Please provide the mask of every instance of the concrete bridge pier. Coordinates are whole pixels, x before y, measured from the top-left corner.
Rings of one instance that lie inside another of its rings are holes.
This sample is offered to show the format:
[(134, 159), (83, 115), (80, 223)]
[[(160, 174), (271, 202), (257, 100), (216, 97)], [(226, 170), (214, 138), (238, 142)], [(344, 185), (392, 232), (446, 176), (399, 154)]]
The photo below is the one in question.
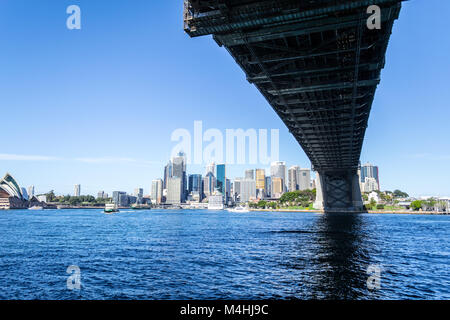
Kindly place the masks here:
[(353, 170), (345, 170), (333, 171), (329, 170), (327, 171), (318, 171), (316, 179), (316, 200), (313, 208), (323, 210), (326, 212), (365, 212), (360, 189), (358, 174)]

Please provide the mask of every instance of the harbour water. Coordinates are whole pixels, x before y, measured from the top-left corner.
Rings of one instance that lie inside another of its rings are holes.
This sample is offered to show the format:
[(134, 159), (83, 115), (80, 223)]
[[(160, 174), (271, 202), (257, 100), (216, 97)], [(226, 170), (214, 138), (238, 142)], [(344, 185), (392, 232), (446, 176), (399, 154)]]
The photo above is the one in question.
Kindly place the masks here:
[[(51, 210), (37, 211), (20, 210), (0, 212), (0, 299), (293, 299), (450, 299), (450, 281), (448, 275), (450, 263), (450, 216), (375, 214), (332, 214), (272, 212), (233, 213), (224, 211), (180, 210), (122, 211), (118, 214), (106, 215), (100, 210)], [(68, 290), (66, 269), (72, 265), (79, 266), (81, 273), (81, 290)], [(368, 289), (368, 266), (379, 268), (380, 288)]]

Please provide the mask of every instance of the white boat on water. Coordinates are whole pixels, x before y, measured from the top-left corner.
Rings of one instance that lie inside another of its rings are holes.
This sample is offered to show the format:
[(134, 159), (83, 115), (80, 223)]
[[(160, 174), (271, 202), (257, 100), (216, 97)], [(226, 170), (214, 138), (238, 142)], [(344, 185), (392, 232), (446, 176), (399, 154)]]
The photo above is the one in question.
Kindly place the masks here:
[(35, 206), (28, 208), (28, 210), (43, 210), (43, 207), (41, 206)]
[(238, 206), (240, 207), (230, 208), (226, 210), (230, 212), (245, 213), (251, 211), (246, 207)]
[(114, 213), (119, 212), (117, 205), (113, 203), (109, 203), (105, 204), (105, 206), (104, 213), (106, 214), (110, 214)]

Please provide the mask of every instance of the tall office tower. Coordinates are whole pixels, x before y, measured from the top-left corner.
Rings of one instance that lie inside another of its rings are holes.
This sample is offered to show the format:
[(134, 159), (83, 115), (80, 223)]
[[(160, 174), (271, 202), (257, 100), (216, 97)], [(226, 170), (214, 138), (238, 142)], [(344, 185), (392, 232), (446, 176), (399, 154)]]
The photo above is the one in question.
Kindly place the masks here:
[(285, 185), (287, 181), (286, 180), (286, 166), (285, 162), (279, 161), (275, 161), (277, 162), (273, 162), (272, 161), (270, 170), (271, 170), (272, 183), (274, 186), (274, 182), (273, 178), (281, 178), (282, 180), (282, 191), (283, 193), (286, 189), (286, 187)]
[(239, 185), (239, 189), (237, 194), (237, 198), (238, 198), (240, 203), (245, 203), (251, 200), (257, 199), (256, 198), (256, 182), (254, 179), (240, 178), (236, 178), (234, 182), (235, 186)]
[(266, 176), (265, 181), (265, 185), (266, 189), (265, 191), (266, 197), (271, 197), (272, 195), (271, 196), (272, 188), (272, 181), (270, 176)]
[(172, 163), (170, 160), (166, 166), (165, 165), (164, 172), (163, 189), (167, 189), (167, 182), (170, 177), (172, 177)]
[(375, 190), (380, 190), (379, 173), (379, 171), (378, 166), (374, 166), (368, 162), (366, 164), (362, 165), (360, 169), (361, 171), (360, 175), (361, 183), (365, 183), (365, 178), (374, 178), (376, 181), (378, 185), (378, 189)]
[(283, 192), (283, 179), (279, 177), (273, 177), (272, 180), (272, 197), (275, 198), (280, 198)]
[(202, 175), (200, 174), (190, 174), (188, 177), (188, 192), (200, 192), (202, 188)]
[(210, 171), (215, 177), (216, 175), (216, 171), (215, 173), (216, 166), (214, 162), (206, 166), (206, 170), (205, 175), (209, 173)]
[(152, 181), (151, 193), (150, 197), (153, 203), (160, 204), (162, 203), (163, 191), (163, 182), (161, 179), (157, 179)]
[(311, 170), (306, 168), (300, 168), (298, 172), (297, 179), (298, 186), (298, 190), (306, 190), (311, 188)]
[(299, 182), (298, 180), (300, 168), (299, 166), (293, 166), (289, 168), (288, 173), (288, 191), (291, 192), (297, 190), (299, 190)]
[(103, 199), (105, 196), (105, 192), (103, 191), (99, 191), (97, 195), (98, 200), (99, 199)]
[(113, 191), (113, 203), (117, 205), (121, 205), (121, 198), (123, 203), (123, 199), (127, 196), (126, 192), (118, 191)]
[(265, 170), (263, 169), (256, 169), (255, 173), (256, 179), (256, 190), (257, 196), (260, 200), (261, 199), (265, 198)]
[(187, 190), (187, 186), (186, 165), (186, 156), (183, 152), (179, 152), (178, 155), (172, 158), (172, 176), (170, 177), (177, 177), (181, 178), (182, 183), (181, 187), (182, 193), (182, 202), (184, 202), (186, 197)]
[(74, 187), (74, 195), (75, 197), (79, 197), (81, 194), (81, 186), (80, 184), (76, 184)]
[(227, 193), (226, 192), (226, 171), (225, 164), (218, 164), (216, 167), (216, 178), (217, 180), (216, 185), (218, 190), (223, 194)]
[(172, 177), (168, 179), (166, 203), (171, 204), (178, 204), (182, 203), (183, 199), (183, 188), (182, 190), (183, 182), (182, 177)]
[(252, 169), (248, 169), (250, 170), (246, 170), (245, 173), (245, 178), (248, 179), (253, 179), (251, 180), (255, 179), (254, 174), (254, 170)]
[(35, 189), (34, 185), (30, 186), (28, 188), (28, 195), (30, 199), (35, 195)]
[(206, 197), (207, 197), (214, 193), (214, 191), (216, 184), (216, 179), (212, 172), (208, 172), (204, 178), (203, 179), (203, 192)]

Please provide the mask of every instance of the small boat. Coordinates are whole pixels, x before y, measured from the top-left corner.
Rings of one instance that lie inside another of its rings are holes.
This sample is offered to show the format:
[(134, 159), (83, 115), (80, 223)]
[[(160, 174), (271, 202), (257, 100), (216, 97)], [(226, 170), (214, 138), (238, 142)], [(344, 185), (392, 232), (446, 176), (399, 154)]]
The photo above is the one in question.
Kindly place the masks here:
[(110, 203), (112, 204), (105, 204), (105, 206), (104, 213), (108, 214), (112, 214), (113, 213), (119, 212), (119, 211), (116, 204)]
[(29, 208), (27, 209), (29, 210), (43, 210), (43, 207), (41, 206), (33, 206)]
[(244, 213), (249, 212), (249, 209), (246, 207), (238, 206), (240, 207), (230, 208), (226, 210), (230, 212)]

